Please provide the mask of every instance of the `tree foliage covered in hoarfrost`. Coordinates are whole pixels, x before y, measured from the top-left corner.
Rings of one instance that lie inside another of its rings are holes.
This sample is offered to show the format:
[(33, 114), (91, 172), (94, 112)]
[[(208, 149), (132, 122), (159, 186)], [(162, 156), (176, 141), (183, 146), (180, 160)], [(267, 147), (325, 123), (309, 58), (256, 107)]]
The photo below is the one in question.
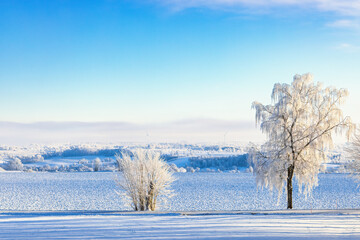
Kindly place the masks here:
[(162, 160), (159, 153), (158, 153), (138, 149), (131, 153), (125, 153), (116, 156), (122, 176), (117, 182), (121, 188), (125, 191), (125, 195), (128, 197), (130, 204), (135, 211), (142, 211), (149, 210), (154, 211), (156, 208), (158, 200), (164, 202), (168, 198), (172, 196), (172, 191), (170, 188), (171, 184), (174, 180), (174, 178), (169, 170), (168, 164)]
[(348, 94), (346, 89), (337, 89), (329, 87), (325, 88), (319, 83), (313, 83), (312, 75), (308, 74), (302, 75), (295, 75), (292, 84), (275, 84), (273, 88), (272, 95), (273, 105), (264, 105), (258, 102), (253, 102), (252, 106), (256, 111), (256, 124), (260, 123), (260, 127), (263, 132), (267, 134), (267, 142), (262, 145), (260, 149), (252, 148), (250, 158), (254, 165), (254, 171), (258, 185), (267, 187), (271, 189), (275, 187), (280, 193), (287, 182), (288, 208), (292, 208), (292, 182), (294, 174), (297, 180), (300, 190), (307, 194), (311, 192), (312, 188), (318, 184), (318, 175), (321, 164), (326, 161), (325, 150), (333, 147), (332, 132), (339, 133), (346, 131), (348, 138), (354, 127), (349, 117), (344, 117), (340, 108)]
[(7, 164), (6, 165), (6, 169), (12, 171), (21, 171), (23, 170), (23, 166), (22, 162), (19, 158), (15, 158), (10, 160), (9, 160)]
[(348, 165), (349, 168), (351, 172), (355, 174), (356, 177), (360, 179), (360, 131), (358, 130), (357, 130), (352, 139), (352, 140), (349, 145), (345, 147), (345, 151), (347, 155), (347, 156), (351, 161)]

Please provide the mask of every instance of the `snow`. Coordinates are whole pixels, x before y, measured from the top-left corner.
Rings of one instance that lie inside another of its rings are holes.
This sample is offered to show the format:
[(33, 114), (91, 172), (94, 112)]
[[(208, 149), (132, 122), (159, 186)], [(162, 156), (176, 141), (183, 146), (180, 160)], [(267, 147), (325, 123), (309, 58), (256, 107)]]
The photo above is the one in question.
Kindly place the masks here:
[[(114, 180), (117, 174), (110, 172), (86, 172), (60, 173), (36, 172), (32, 173), (20, 172), (0, 172), (0, 210), (110, 210), (131, 210), (118, 195), (115, 191), (120, 191)], [(158, 210), (181, 211), (226, 210), (264, 210), (285, 209), (285, 195), (281, 196), (279, 202), (277, 193), (272, 194), (267, 190), (257, 189), (254, 176), (250, 173), (217, 173), (197, 172), (195, 173), (179, 173), (173, 174), (177, 180), (173, 183), (172, 187), (176, 195), (170, 199), (167, 206), (163, 206)], [(294, 208), (301, 209), (353, 209), (360, 208), (360, 191), (356, 182), (346, 174), (319, 174), (319, 185), (314, 191), (313, 195), (306, 199), (303, 195), (297, 194), (297, 188), (294, 188)]]
[(236, 239), (240, 238), (249, 239), (319, 239), (359, 239), (360, 235), (359, 212), (352, 214), (318, 214), (314, 215), (308, 214), (258, 214), (254, 215), (246, 214), (184, 215), (179, 213), (157, 214), (123, 214), (119, 213), (82, 215), (78, 214), (47, 214), (39, 215), (32, 213), (9, 213), (0, 215), (0, 239), (7, 239), (117, 239), (121, 238), (128, 239)]
[(294, 210), (276, 210), (285, 208), (285, 196), (281, 196), (279, 206), (277, 195), (270, 193), (266, 190), (257, 189), (254, 177), (251, 173), (211, 173), (203, 172), (174, 174), (177, 179), (172, 186), (176, 194), (167, 207), (163, 206), (159, 211), (140, 213), (131, 212), (115, 191), (120, 191), (113, 180), (117, 173), (105, 172), (76, 172), (72, 173), (26, 172), (0, 172), (0, 239), (137, 239), (275, 239), (360, 239), (360, 192), (355, 182), (345, 174), (320, 174), (319, 185), (314, 191), (313, 196), (306, 199), (301, 195), (294, 194)]

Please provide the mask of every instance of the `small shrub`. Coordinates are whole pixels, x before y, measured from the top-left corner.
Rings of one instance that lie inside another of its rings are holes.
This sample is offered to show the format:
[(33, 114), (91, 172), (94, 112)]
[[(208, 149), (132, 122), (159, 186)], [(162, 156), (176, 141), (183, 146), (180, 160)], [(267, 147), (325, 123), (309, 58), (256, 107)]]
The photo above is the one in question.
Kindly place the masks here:
[(130, 204), (135, 211), (142, 211), (149, 210), (154, 211), (156, 208), (158, 199), (165, 201), (167, 198), (172, 196), (172, 192), (170, 186), (174, 179), (170, 171), (169, 165), (162, 160), (159, 153), (150, 152), (138, 149), (131, 154), (125, 153), (116, 156), (117, 161), (121, 170), (122, 178), (118, 179), (118, 184), (125, 192), (125, 194), (129, 200)]

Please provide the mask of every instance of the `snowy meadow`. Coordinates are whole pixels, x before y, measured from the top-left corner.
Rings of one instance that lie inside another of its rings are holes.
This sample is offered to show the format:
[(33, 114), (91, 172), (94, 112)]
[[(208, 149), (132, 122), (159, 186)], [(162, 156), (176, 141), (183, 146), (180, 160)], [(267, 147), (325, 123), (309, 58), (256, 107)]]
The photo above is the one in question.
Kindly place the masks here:
[[(114, 172), (33, 173), (19, 172), (2, 172), (0, 176), (0, 193), (0, 239), (107, 239), (112, 238), (121, 239), (260, 239), (356, 239), (360, 238), (359, 212), (353, 209), (359, 209), (360, 194), (356, 183), (345, 174), (321, 174), (319, 184), (312, 196), (305, 199), (303, 195), (295, 195), (294, 208), (307, 210), (272, 210), (285, 208), (284, 194), (278, 203), (277, 195), (257, 188), (252, 173), (212, 173), (206, 172), (184, 173), (175, 173), (176, 180), (173, 185), (176, 194), (167, 205), (154, 212), (134, 213), (128, 205), (115, 192), (120, 190), (114, 181)], [(321, 211), (315, 209), (335, 209)]]
[[(109, 211), (129, 211), (133, 209), (116, 193), (121, 191), (114, 180), (118, 173), (110, 172), (39, 173), (13, 172), (2, 172), (0, 176), (1, 183), (0, 188), (0, 210), (5, 211), (11, 210), (22, 211), (53, 211), (72, 210)], [(159, 211), (202, 211), (247, 210), (263, 210), (286, 209), (284, 193), (279, 200), (276, 192), (272, 193), (265, 189), (257, 189), (253, 173), (220, 173), (197, 172), (193, 173), (174, 173), (176, 180), (172, 187), (175, 193), (174, 197), (170, 199), (166, 205), (160, 206)], [(319, 174), (319, 186), (315, 188), (313, 194), (307, 198), (297, 192), (294, 198), (295, 209), (360, 209), (360, 192), (357, 187), (357, 183), (346, 174)]]

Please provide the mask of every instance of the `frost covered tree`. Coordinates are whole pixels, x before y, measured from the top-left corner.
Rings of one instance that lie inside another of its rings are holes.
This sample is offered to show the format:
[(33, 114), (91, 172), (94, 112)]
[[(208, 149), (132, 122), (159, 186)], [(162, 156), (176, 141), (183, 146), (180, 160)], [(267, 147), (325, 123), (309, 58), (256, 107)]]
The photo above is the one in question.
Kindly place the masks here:
[(93, 163), (94, 167), (94, 171), (99, 171), (101, 166), (101, 162), (100, 158), (96, 158)]
[(116, 156), (122, 176), (117, 181), (119, 185), (124, 191), (129, 200), (132, 207), (135, 211), (144, 211), (149, 210), (154, 211), (156, 208), (158, 200), (166, 201), (166, 199), (172, 196), (172, 191), (170, 188), (171, 184), (174, 180), (168, 164), (162, 160), (159, 153), (148, 151), (138, 149), (131, 153), (125, 153)]
[(347, 158), (352, 161), (348, 164), (348, 167), (352, 173), (354, 173), (356, 177), (360, 178), (360, 131), (358, 130), (357, 130), (352, 139), (349, 145), (345, 147), (345, 151), (347, 155)]
[(6, 169), (12, 171), (23, 171), (23, 166), (22, 162), (19, 158), (15, 158), (10, 160), (9, 160), (6, 166)]
[(322, 163), (326, 162), (325, 150), (333, 147), (332, 133), (342, 133), (345, 131), (349, 137), (354, 127), (349, 117), (344, 117), (340, 108), (348, 94), (347, 89), (337, 89), (329, 87), (325, 88), (319, 83), (315, 84), (310, 74), (295, 75), (292, 84), (275, 84), (273, 88), (272, 95), (273, 104), (268, 105), (264, 105), (258, 102), (253, 102), (252, 106), (256, 111), (256, 124), (260, 124), (260, 128), (267, 136), (267, 141), (257, 150), (254, 146), (250, 151), (250, 158), (254, 167), (254, 172), (258, 186), (263, 186), (267, 187), (271, 190), (275, 187), (281, 194), (286, 182), (287, 198), (287, 208), (292, 210), (293, 206), (292, 196), (293, 190), (293, 178), (296, 177), (300, 191), (308, 195), (318, 183), (318, 174)]

